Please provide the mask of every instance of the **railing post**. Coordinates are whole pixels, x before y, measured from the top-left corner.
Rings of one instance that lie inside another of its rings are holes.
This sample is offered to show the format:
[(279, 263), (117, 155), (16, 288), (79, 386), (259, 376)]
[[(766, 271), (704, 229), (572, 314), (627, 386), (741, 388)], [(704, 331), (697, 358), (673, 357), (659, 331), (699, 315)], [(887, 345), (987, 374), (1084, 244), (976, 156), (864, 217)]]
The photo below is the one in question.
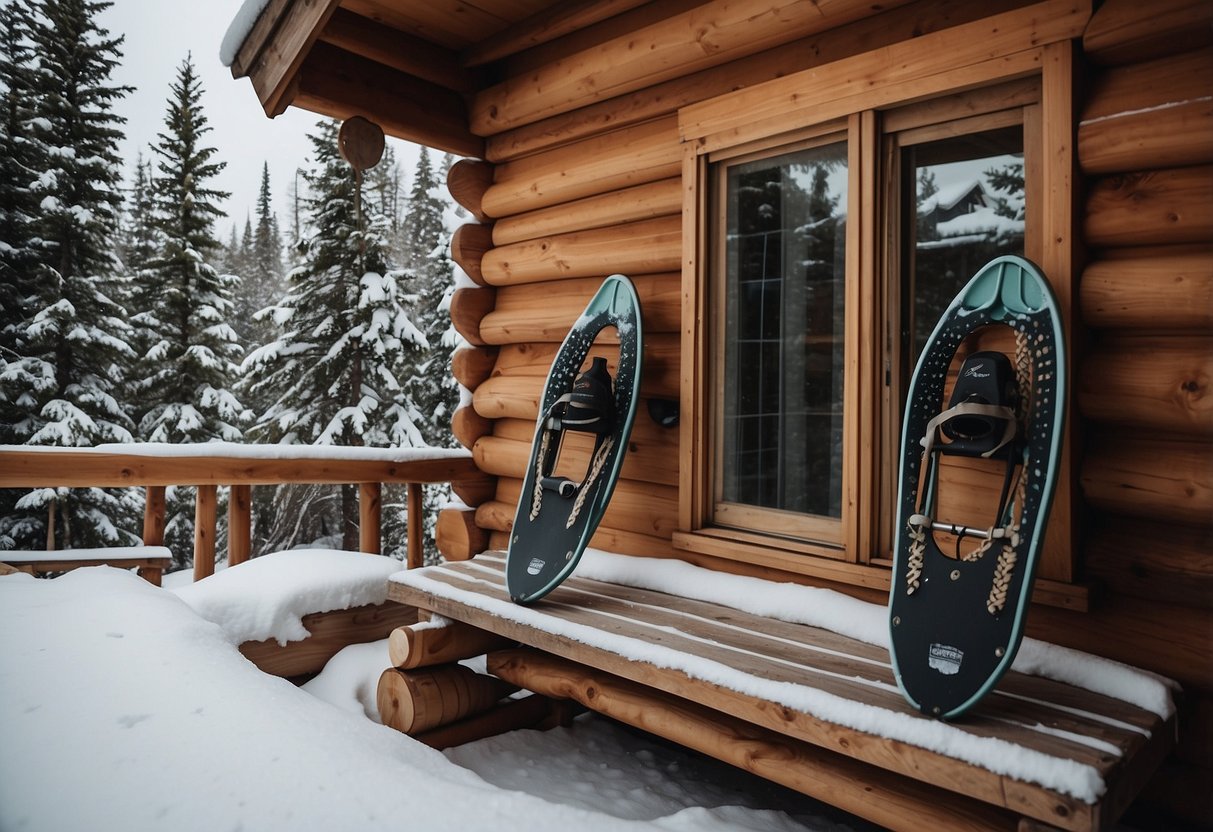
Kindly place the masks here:
[(423, 519), (423, 510), (422, 505), (423, 487), (420, 483), (410, 482), (407, 486), (407, 521), (408, 525), (407, 568), (411, 569), (423, 566), (423, 546), (422, 541)]
[(375, 554), (381, 554), (381, 496), (382, 488), (379, 482), (359, 483), (359, 520), (360, 552)]
[(194, 580), (198, 581), (213, 574), (215, 567), (215, 543), (217, 519), (217, 486), (213, 484), (197, 486), (195, 521), (194, 550)]
[(145, 490), (145, 507), (142, 538), (145, 546), (164, 546), (166, 507), (165, 486), (147, 486)]
[(251, 550), (251, 484), (237, 484), (230, 487), (228, 510), (228, 565), (233, 566), (248, 560)]

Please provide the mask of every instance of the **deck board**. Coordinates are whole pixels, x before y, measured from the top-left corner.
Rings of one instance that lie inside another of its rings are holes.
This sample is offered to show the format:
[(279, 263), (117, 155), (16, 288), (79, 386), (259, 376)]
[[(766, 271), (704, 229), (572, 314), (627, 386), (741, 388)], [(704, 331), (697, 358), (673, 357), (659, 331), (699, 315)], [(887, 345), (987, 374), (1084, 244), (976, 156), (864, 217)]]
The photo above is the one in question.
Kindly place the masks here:
[[(388, 597), (504, 635), (527, 645), (709, 707), (801, 741), (1067, 829), (1092, 829), (1106, 822), (1098, 805), (960, 761), (948, 755), (838, 724), (787, 702), (813, 702), (824, 693), (905, 720), (919, 720), (928, 731), (939, 724), (911, 709), (897, 689), (886, 650), (825, 629), (766, 618), (716, 604), (574, 576), (533, 607), (512, 606), (504, 586), (504, 556), (487, 553), (467, 562), (429, 567), (392, 582)], [(1119, 782), (1137, 780), (1136, 759), (1156, 760), (1170, 745), (1169, 721), (1128, 703), (1043, 678), (1011, 673), (972, 715), (950, 727), (979, 740), (1006, 742), (1044, 757), (1091, 768), (1108, 788), (1103, 801), (1124, 805)], [(673, 662), (662, 662), (663, 649), (713, 669), (708, 678), (696, 678)], [(788, 694), (778, 703), (755, 692), (772, 690), (771, 681)], [(596, 633), (620, 640), (631, 649), (608, 650)], [(636, 660), (627, 656), (657, 656), (652, 660)]]

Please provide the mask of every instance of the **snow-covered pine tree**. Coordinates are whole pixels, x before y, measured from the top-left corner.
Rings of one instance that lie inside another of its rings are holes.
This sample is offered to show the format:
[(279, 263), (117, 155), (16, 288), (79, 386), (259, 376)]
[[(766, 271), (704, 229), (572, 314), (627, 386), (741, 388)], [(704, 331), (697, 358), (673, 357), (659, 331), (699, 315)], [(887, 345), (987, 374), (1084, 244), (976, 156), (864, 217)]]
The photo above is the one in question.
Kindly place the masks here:
[[(30, 194), (38, 209), (29, 226), (40, 247), (22, 316), (12, 331), (12, 351), (0, 357), (0, 397), (21, 411), (17, 419), (4, 425), (4, 441), (33, 445), (84, 446), (130, 439), (130, 420), (117, 396), (133, 351), (128, 344), (131, 332), (121, 300), (120, 262), (114, 245), (119, 232), (121, 119), (111, 109), (130, 89), (112, 84), (109, 76), (120, 61), (122, 37), (112, 38), (96, 19), (112, 3), (87, 0), (40, 0), (27, 20), (31, 54), (37, 57), (30, 66), (25, 165)], [(142, 501), (132, 491), (93, 489), (41, 489), (25, 495), (0, 520), (0, 546), (72, 548), (134, 542)]]
[[(137, 383), (142, 398), (138, 432), (145, 441), (180, 443), (243, 440), (243, 428), (252, 415), (233, 391), (239, 376), (239, 362), (243, 350), (229, 321), (234, 311), (232, 296), (238, 277), (221, 273), (212, 263), (221, 248), (214, 235), (214, 221), (223, 214), (217, 203), (228, 195), (207, 185), (226, 163), (215, 161), (216, 148), (205, 145), (205, 136), (210, 130), (201, 103), (202, 87), (189, 55), (178, 68), (176, 79), (171, 83), (164, 124), (153, 149), (157, 158), (155, 180), (156, 218), (162, 248), (145, 269), (154, 282), (151, 305), (141, 310), (147, 325), (156, 333), (156, 339), (140, 363)], [(178, 488), (169, 498), (166, 542), (173, 550), (177, 566), (189, 563), (193, 532), (193, 495)]]
[(453, 286), (453, 264), (449, 256), (450, 231), (445, 227), (444, 216), (448, 206), (443, 196), (444, 190), (435, 176), (427, 148), (422, 147), (403, 224), (403, 238), (406, 244), (406, 265), (412, 274), (413, 290), (418, 296), (417, 324), (425, 334), (428, 345), (417, 362), (409, 380), (411, 394), (422, 414), (423, 421), (419, 425), (429, 445), (454, 448), (455, 443), (449, 422), (459, 399), (458, 388), (449, 369), (454, 343), (446, 334), (450, 327), (449, 296)]
[[(35, 176), (28, 137), (31, 116), (33, 59), (30, 40), (30, 12), (23, 3), (9, 3), (0, 7), (0, 93), (3, 109), (0, 113), (0, 359), (13, 357), (17, 327), (24, 315), (26, 300), (32, 293), (34, 266), (37, 259), (31, 224), (36, 208), (28, 185)], [(5, 424), (18, 418), (18, 412), (8, 410), (9, 404), (0, 398), (0, 418)]]
[[(424, 438), (414, 423), (419, 415), (402, 382), (401, 373), (411, 366), (414, 354), (427, 343), (409, 316), (410, 299), (404, 295), (401, 272), (390, 269), (385, 256), (384, 220), (376, 202), (363, 193), (360, 225), (355, 213), (355, 174), (337, 153), (337, 124), (325, 120), (310, 137), (313, 147), (313, 166), (305, 176), (310, 191), (306, 203), (309, 227), (302, 243), (304, 262), (289, 274), (287, 292), (279, 304), (266, 312), (280, 329), (279, 338), (252, 351), (243, 364), (255, 394), (267, 396), (272, 403), (261, 415), (252, 435), (277, 442), (290, 443), (393, 447), (424, 445)], [(355, 488), (343, 488), (340, 517), (345, 548), (356, 548), (358, 511)]]

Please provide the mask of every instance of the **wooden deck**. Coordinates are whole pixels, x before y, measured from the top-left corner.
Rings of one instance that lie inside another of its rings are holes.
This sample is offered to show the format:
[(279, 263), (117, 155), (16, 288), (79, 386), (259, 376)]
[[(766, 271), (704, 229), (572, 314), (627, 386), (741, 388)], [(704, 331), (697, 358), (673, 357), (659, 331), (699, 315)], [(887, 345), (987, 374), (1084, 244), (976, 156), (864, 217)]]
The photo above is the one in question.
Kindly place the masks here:
[[(511, 605), (504, 587), (504, 555), (488, 552), (472, 560), (413, 571), (393, 578), (388, 597), (499, 634), (534, 649), (506, 651), (490, 658), (490, 669), (512, 682), (550, 696), (561, 696), (721, 757), (887, 826), (921, 827), (925, 822), (955, 828), (1023, 826), (1022, 818), (1073, 831), (1111, 827), (1173, 745), (1174, 722), (1122, 701), (1035, 676), (1010, 673), (970, 717), (948, 726), (922, 716), (908, 707), (897, 690), (886, 650), (827, 630), (755, 616), (727, 607), (574, 576), (533, 608)], [(1027, 757), (1042, 768), (1078, 766), (1102, 795), (1093, 803), (911, 744), (913, 736), (946, 734), (958, 749), (971, 742), (1005, 742), (1008, 756)], [(894, 740), (825, 718), (840, 703), (862, 703), (857, 710), (868, 725), (895, 725), (910, 739)], [(762, 698), (773, 682), (782, 683), (780, 702)], [(691, 739), (706, 732), (716, 738), (705, 743)]]

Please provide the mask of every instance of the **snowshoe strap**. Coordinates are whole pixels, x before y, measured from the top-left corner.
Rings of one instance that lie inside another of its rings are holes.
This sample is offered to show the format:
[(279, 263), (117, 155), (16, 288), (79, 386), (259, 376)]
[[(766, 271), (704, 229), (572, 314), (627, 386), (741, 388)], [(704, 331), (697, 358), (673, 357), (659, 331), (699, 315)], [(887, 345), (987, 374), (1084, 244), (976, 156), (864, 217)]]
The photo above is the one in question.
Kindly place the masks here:
[(984, 458), (991, 458), (1015, 439), (1018, 433), (1018, 422), (1015, 411), (1011, 407), (973, 402), (963, 402), (941, 412), (928, 423), (926, 434), (921, 442), (928, 457), (934, 448), (939, 429), (948, 422), (958, 417), (970, 417), (975, 416), (999, 420), (1005, 423), (1003, 435), (994, 446), (979, 455)]

